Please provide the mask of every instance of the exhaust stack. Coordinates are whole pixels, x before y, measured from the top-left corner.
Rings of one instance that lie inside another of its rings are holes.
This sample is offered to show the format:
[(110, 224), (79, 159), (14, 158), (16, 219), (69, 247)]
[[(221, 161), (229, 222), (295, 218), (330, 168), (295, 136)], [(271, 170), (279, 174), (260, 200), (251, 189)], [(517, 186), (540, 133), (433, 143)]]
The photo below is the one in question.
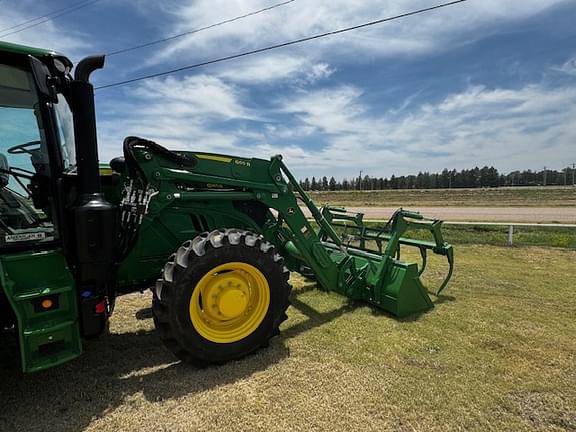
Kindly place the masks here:
[(103, 68), (105, 60), (103, 55), (88, 57), (80, 61), (75, 70), (74, 79), (70, 84), (71, 88), (74, 117), (74, 126), (78, 179), (78, 188), (80, 194), (100, 193), (101, 191), (98, 161), (97, 134), (95, 114), (94, 93), (93, 87), (89, 80), (91, 73), (98, 69)]
[(77, 199), (72, 211), (74, 221), (77, 282), (80, 312), (81, 329), (84, 337), (95, 337), (104, 330), (109, 309), (114, 300), (115, 288), (113, 284), (116, 260), (117, 208), (106, 200), (102, 192), (99, 169), (96, 122), (93, 85), (89, 81), (92, 72), (104, 66), (104, 55), (85, 57), (76, 67), (74, 78), (70, 83), (70, 99), (74, 116), (74, 125), (77, 171)]

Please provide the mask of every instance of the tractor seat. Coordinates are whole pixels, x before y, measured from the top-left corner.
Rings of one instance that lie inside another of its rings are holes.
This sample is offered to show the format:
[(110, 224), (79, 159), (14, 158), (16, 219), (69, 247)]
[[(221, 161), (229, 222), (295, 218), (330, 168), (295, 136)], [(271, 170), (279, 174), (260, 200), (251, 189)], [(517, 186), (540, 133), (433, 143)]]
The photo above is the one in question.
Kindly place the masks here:
[(125, 159), (122, 155), (118, 157), (114, 158), (110, 161), (110, 166), (112, 169), (114, 171), (121, 174), (125, 171), (126, 164)]
[(8, 185), (10, 177), (9, 170), (10, 169), (7, 158), (4, 154), (0, 153), (0, 189), (4, 188)]

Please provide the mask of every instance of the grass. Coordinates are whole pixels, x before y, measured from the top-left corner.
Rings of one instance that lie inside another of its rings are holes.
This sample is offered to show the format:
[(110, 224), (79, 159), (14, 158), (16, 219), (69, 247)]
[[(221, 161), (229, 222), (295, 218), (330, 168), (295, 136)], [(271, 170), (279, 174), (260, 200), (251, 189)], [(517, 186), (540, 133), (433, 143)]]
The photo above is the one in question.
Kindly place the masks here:
[[(546, 246), (576, 249), (576, 229), (572, 228), (530, 227), (514, 226), (513, 243), (516, 246)], [(471, 226), (444, 225), (443, 230), (444, 235), (447, 240), (457, 245), (466, 244), (479, 244), (506, 245), (508, 238), (508, 227), (504, 226), (485, 226), (481, 225)]]
[[(443, 224), (442, 233), (445, 241), (457, 246), (468, 244), (508, 246), (508, 226), (488, 225), (459, 225)], [(569, 227), (544, 227), (514, 226), (513, 241), (513, 246), (538, 246), (576, 249), (576, 229)], [(403, 236), (407, 238), (414, 238), (433, 241), (431, 234), (423, 230), (408, 230)], [(337, 227), (336, 232), (340, 234), (358, 235), (358, 231), (351, 228)], [(365, 221), (365, 226), (372, 228), (382, 228), (386, 223)], [(376, 250), (376, 244), (370, 244), (371, 249)], [(350, 246), (358, 246), (358, 242), (352, 242)], [(317, 224), (313, 223), (313, 227), (317, 228)]]
[(561, 207), (576, 206), (576, 189), (570, 185), (566, 187), (522, 187), (459, 189), (449, 189), (361, 191), (310, 192), (312, 199), (318, 204), (329, 203), (333, 205), (344, 206), (363, 207), (367, 206), (404, 207), (414, 206), (423, 207), (448, 207), (453, 206), (476, 207)]
[[(131, 294), (119, 300), (109, 336), (85, 344), (86, 352), (80, 359), (59, 368), (22, 377), (12, 365), (0, 370), (1, 394), (0, 430), (116, 431), (137, 430), (190, 431), (194, 430), (267, 431), (361, 430), (366, 431), (446, 431), (450, 430), (503, 431), (547, 431), (576, 430), (576, 331), (574, 282), (576, 278), (576, 251), (550, 248), (511, 248), (482, 245), (458, 246), (456, 276), (432, 312), (400, 321), (371, 307), (351, 303), (335, 294), (316, 291), (312, 283), (293, 276), (294, 291), (288, 320), (269, 347), (244, 360), (219, 367), (200, 369), (178, 364), (162, 346), (153, 329), (149, 307), (150, 295)], [(437, 279), (441, 273), (433, 271), (430, 278)]]
[[(454, 245), (473, 244), (478, 244), (502, 246), (506, 246), (508, 239), (508, 226), (476, 225), (470, 226), (462, 225), (456, 225), (444, 224), (442, 231), (445, 240)], [(518, 246), (540, 246), (576, 249), (576, 229), (572, 228), (540, 227), (535, 227), (515, 226), (513, 234), (513, 245)], [(432, 240), (431, 235), (428, 237), (421, 231), (408, 231), (405, 236), (409, 238), (419, 238)], [(381, 226), (384, 224), (372, 223), (368, 222), (366, 225), (370, 227)]]

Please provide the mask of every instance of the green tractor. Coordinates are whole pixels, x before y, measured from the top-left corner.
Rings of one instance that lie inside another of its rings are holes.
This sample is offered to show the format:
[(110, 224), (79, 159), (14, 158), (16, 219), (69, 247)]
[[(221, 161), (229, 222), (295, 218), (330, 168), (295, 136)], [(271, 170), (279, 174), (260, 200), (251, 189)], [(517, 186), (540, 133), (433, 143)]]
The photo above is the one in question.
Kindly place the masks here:
[[(70, 361), (82, 353), (82, 341), (104, 333), (118, 295), (151, 287), (154, 323), (164, 344), (181, 360), (199, 365), (218, 364), (240, 358), (268, 344), (286, 318), (291, 288), (288, 280), (292, 270), (315, 278), (319, 287), (373, 305), (400, 317), (429, 310), (434, 306), (420, 279), (429, 250), (446, 257), (450, 268), (438, 291), (442, 290), (452, 275), (453, 249), (441, 236), (441, 221), (424, 219), (419, 213), (398, 210), (384, 227), (366, 227), (361, 215), (330, 207), (316, 208), (278, 155), (269, 160), (187, 151), (171, 151), (151, 141), (134, 137), (124, 139), (123, 155), (102, 166), (98, 160), (93, 87), (89, 80), (90, 74), (104, 65), (104, 56), (85, 57), (70, 74), (73, 66), (65, 56), (49, 51), (0, 42), (0, 335), (16, 337), (23, 372), (39, 371)], [(422, 253), (423, 265), (400, 261), (401, 246), (415, 247)], [(429, 241), (403, 237), (409, 228), (430, 231)]]

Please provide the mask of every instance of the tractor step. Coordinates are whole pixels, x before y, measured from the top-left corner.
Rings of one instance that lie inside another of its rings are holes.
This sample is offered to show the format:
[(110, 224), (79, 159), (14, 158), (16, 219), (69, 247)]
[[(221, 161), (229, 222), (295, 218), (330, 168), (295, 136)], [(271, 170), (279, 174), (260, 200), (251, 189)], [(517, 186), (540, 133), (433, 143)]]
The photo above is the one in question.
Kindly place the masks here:
[(47, 326), (36, 330), (25, 330), (22, 335), (23, 345), (25, 348), (25, 372), (33, 372), (62, 364), (79, 356), (82, 352), (78, 330), (78, 323), (75, 321), (65, 321), (51, 326)]
[(61, 250), (49, 250), (41, 252), (26, 252), (0, 257), (0, 280), (17, 318), (17, 327), (20, 346), (22, 369), (26, 372), (33, 372), (64, 363), (80, 355), (82, 351), (78, 319), (75, 285)]

